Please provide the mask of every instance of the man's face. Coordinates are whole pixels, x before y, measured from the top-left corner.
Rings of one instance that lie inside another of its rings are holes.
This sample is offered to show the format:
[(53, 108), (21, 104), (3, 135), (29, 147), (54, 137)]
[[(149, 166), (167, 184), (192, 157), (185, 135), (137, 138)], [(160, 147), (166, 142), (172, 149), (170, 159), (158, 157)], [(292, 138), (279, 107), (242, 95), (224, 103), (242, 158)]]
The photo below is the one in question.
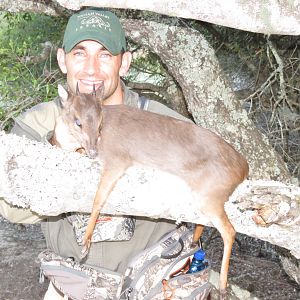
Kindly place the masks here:
[[(131, 61), (131, 56), (129, 52), (125, 53), (125, 57), (120, 54), (116, 56), (114, 56), (101, 45), (97, 42), (89, 40), (85, 40), (77, 44), (69, 53), (65, 54), (62, 48), (58, 50), (58, 61), (62, 72), (67, 74), (67, 82), (70, 89), (75, 94), (77, 83), (80, 93), (92, 93), (94, 85), (97, 90), (102, 85), (104, 85), (104, 100), (107, 100), (113, 104), (117, 101), (109, 101), (117, 97), (121, 97), (120, 93), (121, 89), (120, 82), (120, 76), (124, 76), (127, 72)], [(130, 55), (130, 58), (128, 62), (128, 55)]]

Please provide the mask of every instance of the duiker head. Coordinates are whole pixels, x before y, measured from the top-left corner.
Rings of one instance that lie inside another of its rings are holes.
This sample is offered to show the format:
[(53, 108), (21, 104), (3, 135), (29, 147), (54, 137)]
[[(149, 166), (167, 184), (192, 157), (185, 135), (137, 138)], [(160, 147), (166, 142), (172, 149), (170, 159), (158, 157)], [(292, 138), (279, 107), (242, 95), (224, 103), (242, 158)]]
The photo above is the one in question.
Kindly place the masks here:
[(63, 120), (68, 127), (70, 132), (72, 135), (85, 151), (90, 158), (95, 158), (98, 153), (97, 147), (101, 132), (103, 118), (102, 113), (102, 102), (103, 88), (100, 88), (92, 94), (82, 94), (77, 90), (76, 94), (67, 91), (60, 85), (58, 85), (58, 93), (60, 97), (62, 108), (62, 116)]

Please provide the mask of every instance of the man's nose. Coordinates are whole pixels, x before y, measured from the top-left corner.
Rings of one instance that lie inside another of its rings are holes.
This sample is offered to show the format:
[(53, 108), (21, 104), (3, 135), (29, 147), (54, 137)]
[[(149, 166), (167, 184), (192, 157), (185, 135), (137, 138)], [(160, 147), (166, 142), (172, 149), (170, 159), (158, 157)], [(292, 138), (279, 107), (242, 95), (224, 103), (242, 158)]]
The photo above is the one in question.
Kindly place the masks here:
[(100, 65), (99, 60), (95, 57), (91, 56), (87, 59), (86, 63), (86, 67), (85, 65), (86, 70), (85, 71), (90, 75), (92, 75), (97, 72), (98, 69), (99, 71)]

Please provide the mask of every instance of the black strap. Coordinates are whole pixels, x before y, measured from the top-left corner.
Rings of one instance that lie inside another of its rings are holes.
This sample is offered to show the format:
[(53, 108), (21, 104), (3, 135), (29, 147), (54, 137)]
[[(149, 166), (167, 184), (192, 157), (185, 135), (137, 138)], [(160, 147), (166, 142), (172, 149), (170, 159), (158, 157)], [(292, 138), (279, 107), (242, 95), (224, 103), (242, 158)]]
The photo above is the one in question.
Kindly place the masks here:
[(138, 108), (142, 110), (147, 110), (148, 108), (149, 99), (145, 98), (147, 97), (141, 96), (140, 96), (138, 100)]
[(169, 254), (165, 253), (169, 250), (168, 248), (166, 252), (166, 250), (161, 253), (161, 258), (166, 259), (171, 259), (175, 258), (179, 256), (183, 250), (184, 246), (184, 243), (181, 237), (180, 237), (177, 243), (176, 244), (180, 246), (178, 251), (172, 254)]

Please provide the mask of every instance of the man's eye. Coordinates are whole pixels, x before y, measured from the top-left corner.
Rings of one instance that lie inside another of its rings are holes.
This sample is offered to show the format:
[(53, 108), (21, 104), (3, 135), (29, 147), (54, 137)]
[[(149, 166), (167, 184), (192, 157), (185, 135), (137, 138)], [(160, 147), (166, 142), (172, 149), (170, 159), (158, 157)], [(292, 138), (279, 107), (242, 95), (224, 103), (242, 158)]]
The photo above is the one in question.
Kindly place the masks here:
[(79, 119), (75, 119), (75, 124), (79, 127), (80, 127), (81, 129), (82, 125)]
[(82, 56), (85, 54), (81, 51), (76, 51), (72, 54), (74, 54), (74, 56)]
[(107, 52), (103, 52), (105, 53), (101, 53), (100, 56), (101, 59), (109, 59), (111, 56), (111, 54)]

